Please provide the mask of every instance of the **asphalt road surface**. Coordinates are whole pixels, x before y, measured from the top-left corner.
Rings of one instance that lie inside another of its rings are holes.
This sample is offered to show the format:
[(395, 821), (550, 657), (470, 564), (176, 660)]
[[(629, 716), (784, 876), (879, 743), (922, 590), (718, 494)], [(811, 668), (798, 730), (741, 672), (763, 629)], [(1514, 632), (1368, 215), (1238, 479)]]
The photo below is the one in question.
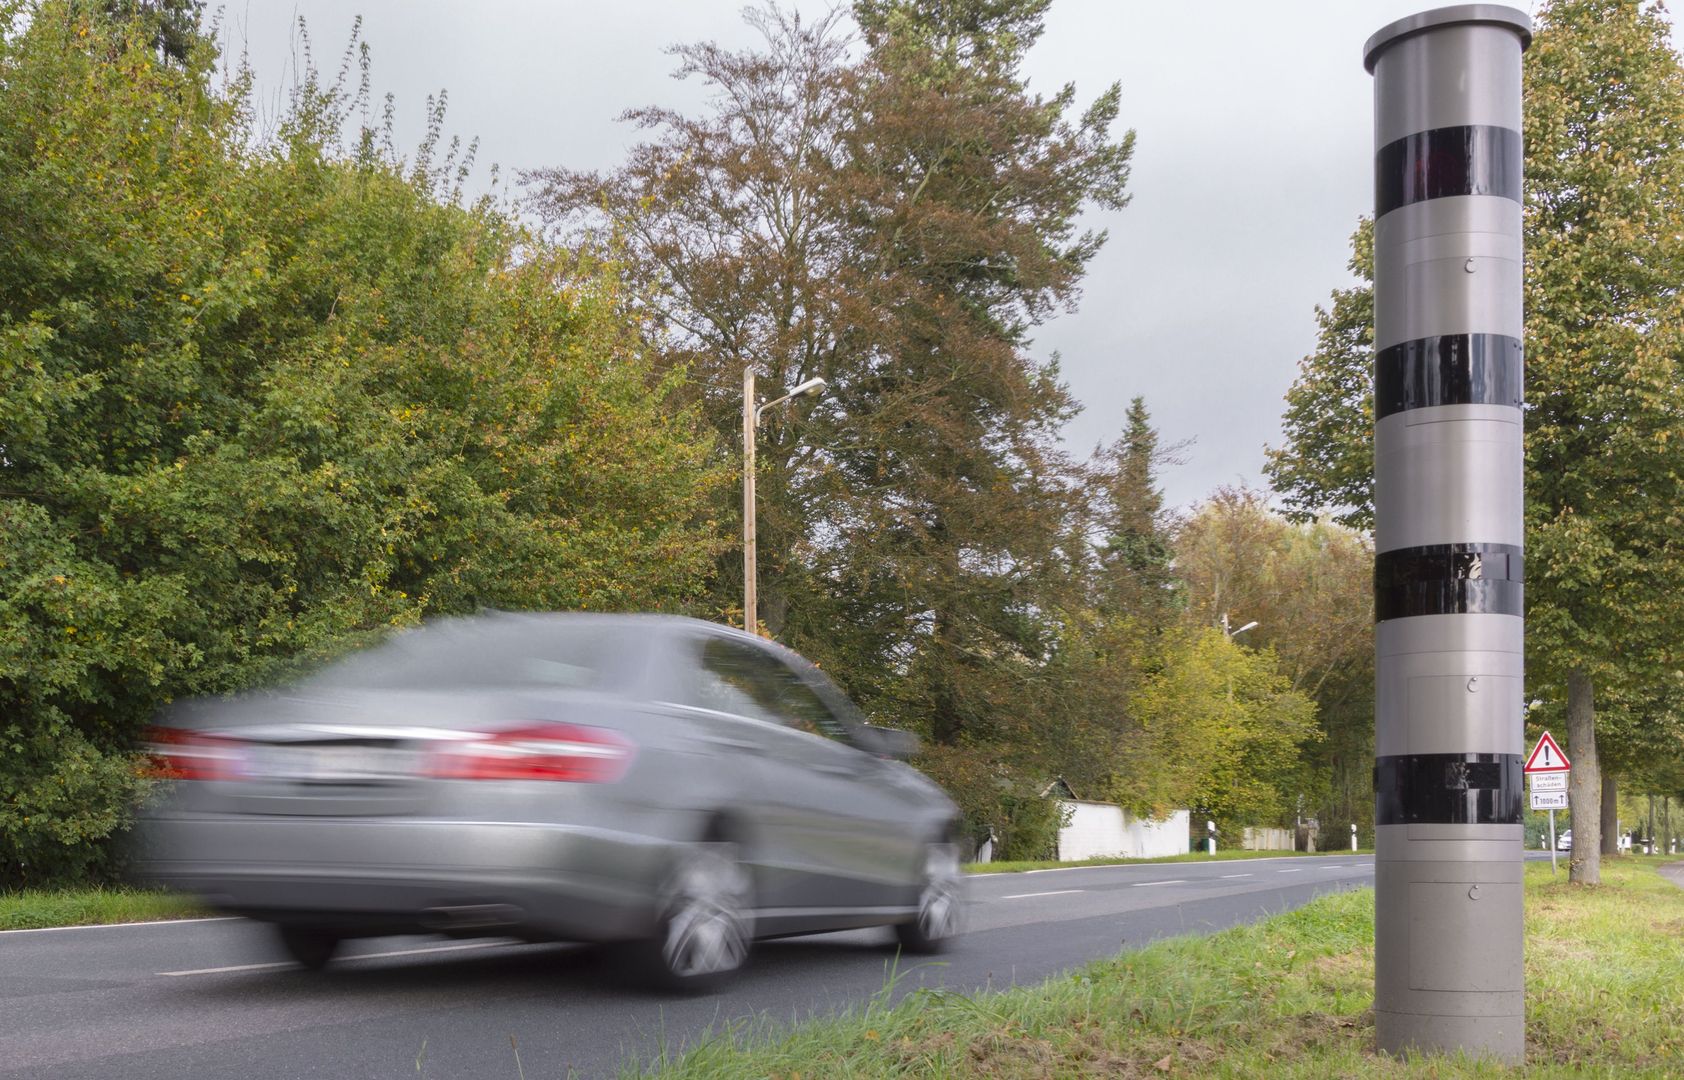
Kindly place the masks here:
[[(759, 1015), (784, 1023), (859, 1005), (884, 988), (896, 963), (889, 930), (858, 931), (759, 944), (747, 970), (718, 996), (686, 998), (650, 996), (623, 981), (601, 949), (412, 937), (358, 940), (325, 972), (309, 973), (281, 959), (263, 927), (238, 918), (0, 933), (0, 1077), (103, 1078), (450, 1078), (612, 1076), (630, 1059), (646, 1062), (681, 1048), (706, 1030)], [(1318, 895), (1373, 883), (1371, 856), (1332, 856), (1098, 867), (974, 877), (970, 884), (969, 932), (946, 956), (900, 960), (896, 993), (928, 985), (968, 990), (1036, 982), (1086, 962), (1160, 938), (1219, 929), (1298, 906)]]

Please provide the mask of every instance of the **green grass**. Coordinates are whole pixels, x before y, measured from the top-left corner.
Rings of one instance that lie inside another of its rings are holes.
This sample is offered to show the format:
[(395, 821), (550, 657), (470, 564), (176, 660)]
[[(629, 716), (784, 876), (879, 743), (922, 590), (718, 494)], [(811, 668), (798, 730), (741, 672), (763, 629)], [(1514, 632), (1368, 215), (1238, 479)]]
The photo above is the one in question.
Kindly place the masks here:
[(1174, 855), (1142, 858), (1106, 857), (1071, 862), (1049, 861), (1003, 861), (965, 864), (963, 868), (967, 873), (1010, 873), (1049, 869), (1059, 869), (1094, 866), (1217, 861), (1306, 856), (1372, 854), (1372, 849), (1363, 849), (1357, 853), (1346, 849), (1310, 853), (1287, 851), (1258, 851), (1231, 849), (1211, 854), (1192, 852)]
[(116, 887), (112, 888), (34, 889), (0, 893), (0, 930), (27, 929), (146, 921), (203, 916), (208, 913), (189, 898), (169, 892)]
[(624, 1074), (678, 1080), (952, 1077), (1277, 1077), (1321, 1080), (1328, 1077), (1676, 1077), (1684, 1074), (1684, 891), (1653, 872), (1666, 858), (1604, 857), (1602, 887), (1571, 887), (1542, 863), (1527, 864), (1528, 1065), (1524, 1072), (1457, 1058), (1388, 1059), (1373, 1052), (1372, 981), (1373, 893), (1368, 889), (1331, 896), (1265, 922), (1200, 938), (1176, 939), (1131, 952), (1037, 986), (975, 995), (920, 990), (891, 1007), (888, 993), (852, 1014), (791, 1029), (765, 1019), (716, 1033), (687, 1053)]

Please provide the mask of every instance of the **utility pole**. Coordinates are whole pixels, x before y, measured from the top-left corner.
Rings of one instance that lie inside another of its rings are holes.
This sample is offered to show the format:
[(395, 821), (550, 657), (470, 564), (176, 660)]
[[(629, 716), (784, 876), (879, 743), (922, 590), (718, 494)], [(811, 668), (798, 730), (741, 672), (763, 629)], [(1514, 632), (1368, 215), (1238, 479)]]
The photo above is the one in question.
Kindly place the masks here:
[(825, 379), (817, 377), (806, 380), (788, 393), (764, 404), (757, 404), (754, 368), (746, 364), (743, 375), (743, 535), (744, 579), (744, 630), (758, 634), (757, 603), (757, 533), (755, 480), (757, 435), (760, 418), (767, 410), (802, 396), (822, 393), (828, 384)]
[(1521, 55), (1531, 40), (1530, 19), (1518, 10), (1491, 4), (1470, 4), (1419, 13), (1381, 28), (1364, 46), (1364, 63), (1375, 79), (1375, 282), (1376, 948), (1375, 1015), (1379, 1050), (1459, 1053), (1518, 1064), (1524, 1060), (1523, 921), (1523, 580)]
[(755, 479), (756, 461), (756, 443), (758, 414), (754, 370), (750, 363), (743, 368), (743, 504), (744, 629), (751, 634), (757, 633), (757, 536)]

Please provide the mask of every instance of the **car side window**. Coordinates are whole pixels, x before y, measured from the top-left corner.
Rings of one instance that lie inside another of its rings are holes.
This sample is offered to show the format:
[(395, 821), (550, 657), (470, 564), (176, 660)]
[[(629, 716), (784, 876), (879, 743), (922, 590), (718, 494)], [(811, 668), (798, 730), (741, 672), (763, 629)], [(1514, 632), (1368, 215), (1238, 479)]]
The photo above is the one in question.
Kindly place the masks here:
[(775, 671), (775, 662), (757, 650), (724, 639), (710, 638), (705, 643), (693, 687), (693, 700), (686, 703), (714, 710), (782, 724), (778, 703), (782, 687)]
[(714, 710), (756, 718), (844, 743), (849, 742), (847, 727), (792, 667), (764, 650), (721, 638), (711, 638), (705, 642), (694, 685), (693, 700), (687, 703)]
[(846, 743), (850, 742), (848, 729), (800, 676), (786, 665), (779, 663), (781, 685), (780, 706), (782, 722), (788, 726), (833, 740)]

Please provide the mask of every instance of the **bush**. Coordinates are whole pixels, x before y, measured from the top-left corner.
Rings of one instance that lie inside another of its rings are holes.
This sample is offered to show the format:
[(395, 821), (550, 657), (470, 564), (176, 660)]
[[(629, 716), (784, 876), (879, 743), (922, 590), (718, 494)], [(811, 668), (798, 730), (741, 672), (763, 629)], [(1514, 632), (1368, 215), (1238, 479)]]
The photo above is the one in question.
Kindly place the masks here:
[(973, 746), (929, 746), (915, 763), (953, 798), (961, 810), (961, 832), (973, 852), (991, 833), (996, 839), (996, 859), (1035, 860), (1056, 858), (1059, 831), (1069, 821), (1058, 800), (1043, 795), (1047, 781), (1028, 777), (996, 760), (995, 751)]
[(105, 865), (97, 843), (121, 830), (140, 788), (129, 761), (139, 731), (159, 707), (181, 696), (232, 693), (282, 676), (383, 629), (479, 608), (674, 608), (697, 594), (721, 545), (707, 510), (722, 473), (693, 415), (674, 405), (676, 382), (657, 378), (614, 268), (546, 247), (489, 202), (464, 206), (449, 185), (453, 164), (432, 159), (438, 124), (412, 164), (378, 149), (377, 133), (343, 136), (357, 97), (306, 74), (273, 138), (256, 134), (248, 85), (214, 86), (215, 48), (203, 38), (161, 53), (145, 21), (113, 23), (88, 3), (0, 1), (0, 436), (0, 885), (90, 875)]

